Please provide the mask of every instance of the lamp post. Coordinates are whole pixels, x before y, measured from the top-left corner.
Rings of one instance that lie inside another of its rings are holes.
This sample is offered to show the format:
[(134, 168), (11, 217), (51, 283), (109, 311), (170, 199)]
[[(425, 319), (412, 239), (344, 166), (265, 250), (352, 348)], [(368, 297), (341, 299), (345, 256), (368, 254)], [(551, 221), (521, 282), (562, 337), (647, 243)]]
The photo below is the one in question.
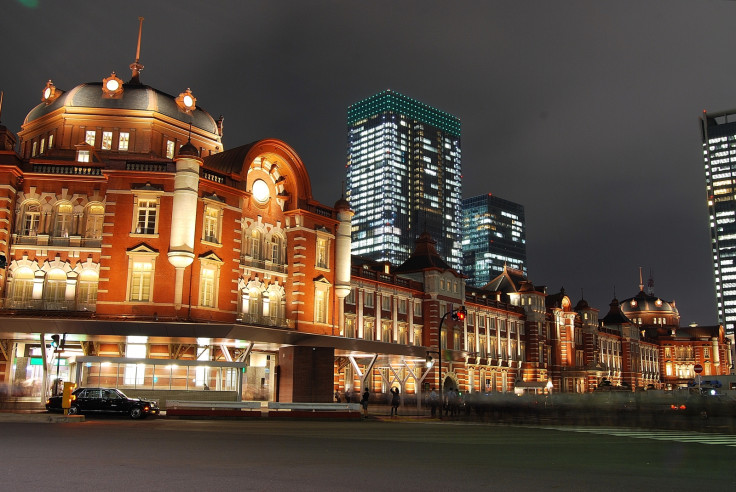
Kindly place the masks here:
[(438, 329), (438, 351), (427, 351), (427, 363), (431, 363), (430, 353), (438, 353), (438, 363), (439, 361), (438, 371), (439, 405), (439, 418), (442, 419), (442, 409), (444, 401), (443, 394), (443, 388), (441, 376), (442, 362), (442, 344), (441, 340), (442, 328), (444, 321), (448, 315), (451, 315), (454, 321), (463, 321), (467, 314), (466, 307), (462, 306), (457, 309), (450, 310), (442, 316)]

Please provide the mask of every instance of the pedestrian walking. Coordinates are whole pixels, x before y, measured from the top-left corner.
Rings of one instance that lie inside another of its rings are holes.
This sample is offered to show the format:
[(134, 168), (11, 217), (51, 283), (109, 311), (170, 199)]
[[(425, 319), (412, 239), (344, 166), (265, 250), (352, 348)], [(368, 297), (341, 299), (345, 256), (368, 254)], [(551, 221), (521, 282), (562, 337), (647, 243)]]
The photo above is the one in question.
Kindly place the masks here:
[[(430, 402), (431, 416), (435, 418), (437, 410), (439, 403), (439, 397), (434, 387), (432, 387), (432, 390), (429, 397)], [(440, 411), (441, 413), (441, 408)]]
[(337, 403), (341, 403), (341, 397), (338, 390), (336, 390), (334, 394), (335, 402)]

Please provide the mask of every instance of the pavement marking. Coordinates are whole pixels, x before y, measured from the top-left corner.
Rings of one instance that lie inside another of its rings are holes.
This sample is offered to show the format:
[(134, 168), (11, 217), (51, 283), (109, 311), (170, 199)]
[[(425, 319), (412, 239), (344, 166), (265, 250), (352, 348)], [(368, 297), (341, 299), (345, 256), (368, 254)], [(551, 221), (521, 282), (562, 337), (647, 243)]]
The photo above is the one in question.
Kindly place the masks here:
[(736, 447), (736, 435), (713, 433), (704, 433), (692, 431), (649, 430), (645, 429), (594, 427), (568, 426), (540, 426), (537, 428), (552, 430), (585, 433), (611, 435), (619, 437), (626, 437), (638, 439), (648, 439), (664, 441), (689, 442), (713, 445), (722, 445), (730, 447)]

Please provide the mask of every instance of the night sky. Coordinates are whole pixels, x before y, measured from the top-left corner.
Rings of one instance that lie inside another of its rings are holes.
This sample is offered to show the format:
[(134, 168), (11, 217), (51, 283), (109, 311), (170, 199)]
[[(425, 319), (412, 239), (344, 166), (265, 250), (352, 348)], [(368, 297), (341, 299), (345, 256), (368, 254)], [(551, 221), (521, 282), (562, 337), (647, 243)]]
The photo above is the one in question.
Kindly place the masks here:
[(389, 88), (459, 117), (462, 122), (463, 196), (490, 193), (526, 206), (529, 280), (556, 293), (562, 286), (576, 303), (582, 295), (605, 316), (614, 291), (620, 300), (638, 293), (639, 267), (654, 274), (654, 294), (676, 302), (684, 323), (717, 323), (701, 144), (697, 119), (703, 112), (736, 108), (736, 28), (736, 2), (722, 0), (500, 1), (195, 1), (191, 0), (106, 2), (5, 0), (0, 8), (0, 88), (5, 94), (0, 122), (17, 133), (27, 112), (40, 102), (41, 90), (49, 78), (63, 91), (85, 82), (100, 81), (114, 71), (126, 81), (135, 57), (139, 15), (144, 17), (141, 82), (173, 95), (191, 87), (199, 106), (214, 116), (224, 115), (224, 148), (230, 148), (264, 138), (279, 138), (293, 147), (309, 169), (315, 199), (331, 206), (339, 198), (346, 175), (346, 113), (350, 104)]

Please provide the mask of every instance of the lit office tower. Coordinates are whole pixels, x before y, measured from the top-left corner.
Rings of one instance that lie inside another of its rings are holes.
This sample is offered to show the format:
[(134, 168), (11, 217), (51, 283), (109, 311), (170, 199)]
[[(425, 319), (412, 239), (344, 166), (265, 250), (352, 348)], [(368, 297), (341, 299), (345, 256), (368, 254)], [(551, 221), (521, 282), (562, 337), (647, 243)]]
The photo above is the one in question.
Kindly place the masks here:
[(481, 287), (503, 272), (505, 266), (522, 271), (526, 275), (527, 271), (526, 260), (526, 232), (524, 210), (522, 205), (489, 194), (463, 199), (463, 273), (469, 277), (468, 284)]
[(711, 236), (711, 244), (715, 278), (715, 285), (719, 324), (724, 326), (727, 334), (733, 336), (736, 325), (736, 142), (736, 110), (731, 112), (709, 113), (704, 112), (701, 118), (701, 125), (706, 182), (707, 198)]
[(453, 269), (460, 271), (462, 264), (460, 229), (461, 223), (461, 154), (460, 119), (393, 91), (387, 90), (352, 105), (348, 110), (348, 164), (347, 179), (348, 197), (355, 214), (352, 220), (352, 254), (380, 261), (387, 261), (397, 265), (403, 263), (414, 249), (416, 237), (426, 231), (437, 243), (437, 251)]

